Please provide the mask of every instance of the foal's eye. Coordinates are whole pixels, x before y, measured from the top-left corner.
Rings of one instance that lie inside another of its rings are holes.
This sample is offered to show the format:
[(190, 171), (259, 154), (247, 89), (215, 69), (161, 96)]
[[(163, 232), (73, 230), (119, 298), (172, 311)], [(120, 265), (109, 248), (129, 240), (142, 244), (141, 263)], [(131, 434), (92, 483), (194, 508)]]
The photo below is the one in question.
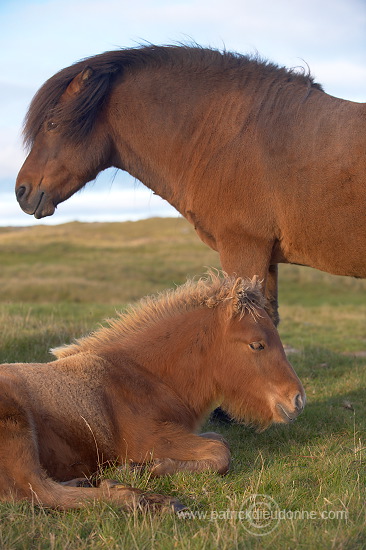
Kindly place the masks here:
[(51, 131), (57, 128), (57, 123), (53, 121), (48, 121), (47, 124), (47, 130)]
[(264, 349), (264, 345), (260, 342), (253, 342), (249, 344), (249, 346), (250, 348), (255, 351), (259, 351)]

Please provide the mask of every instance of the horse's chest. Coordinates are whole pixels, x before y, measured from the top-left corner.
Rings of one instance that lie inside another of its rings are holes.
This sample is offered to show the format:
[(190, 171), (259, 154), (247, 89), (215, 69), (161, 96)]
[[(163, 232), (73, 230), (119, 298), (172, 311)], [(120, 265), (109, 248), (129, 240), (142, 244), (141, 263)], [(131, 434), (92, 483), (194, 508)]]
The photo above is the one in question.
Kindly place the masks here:
[(202, 241), (207, 245), (213, 249), (217, 251), (216, 240), (213, 234), (207, 228), (207, 222), (198, 216), (193, 212), (189, 210), (185, 215), (186, 219), (194, 226), (195, 230)]

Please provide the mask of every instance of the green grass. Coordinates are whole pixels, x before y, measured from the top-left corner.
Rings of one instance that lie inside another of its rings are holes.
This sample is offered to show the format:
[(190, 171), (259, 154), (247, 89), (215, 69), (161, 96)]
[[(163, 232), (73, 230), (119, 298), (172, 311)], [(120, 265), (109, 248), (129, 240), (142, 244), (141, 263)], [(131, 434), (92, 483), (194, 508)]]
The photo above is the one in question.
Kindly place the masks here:
[[(306, 389), (308, 401), (304, 412), (293, 425), (273, 427), (259, 434), (244, 426), (209, 423), (205, 428), (221, 432), (230, 443), (233, 457), (232, 469), (227, 476), (182, 473), (155, 480), (132, 473), (121, 478), (136, 486), (176, 496), (189, 507), (193, 517), (159, 516), (128, 514), (108, 505), (96, 505), (84, 510), (69, 512), (46, 510), (30, 504), (0, 504), (0, 550), (57, 549), (213, 549), (317, 549), (322, 548), (357, 549), (366, 547), (366, 513), (365, 500), (366, 462), (365, 434), (366, 422), (366, 357), (362, 355), (366, 348), (366, 281), (337, 277), (295, 266), (280, 266), (281, 338), (291, 353), (289, 357)], [(184, 282), (187, 276), (201, 275), (209, 265), (219, 267), (218, 255), (201, 244), (191, 227), (182, 219), (166, 219), (120, 224), (67, 224), (62, 226), (0, 229), (0, 362), (49, 361), (48, 348), (67, 342), (97, 327), (99, 323), (138, 298)], [(238, 514), (248, 507), (247, 499), (258, 493), (272, 497), (284, 516), (268, 535), (260, 536), (249, 534), (250, 524)]]

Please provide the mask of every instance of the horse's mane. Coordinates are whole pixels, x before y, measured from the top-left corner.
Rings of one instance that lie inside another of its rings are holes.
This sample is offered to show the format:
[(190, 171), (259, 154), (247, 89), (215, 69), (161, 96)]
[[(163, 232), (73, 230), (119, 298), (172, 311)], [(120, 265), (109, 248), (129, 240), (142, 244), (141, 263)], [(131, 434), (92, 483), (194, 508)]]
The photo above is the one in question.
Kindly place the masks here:
[(108, 347), (114, 347), (117, 342), (123, 346), (123, 340), (139, 334), (141, 330), (153, 326), (162, 320), (193, 309), (203, 307), (214, 308), (227, 300), (231, 316), (242, 316), (247, 312), (257, 317), (259, 308), (263, 308), (265, 304), (265, 299), (262, 293), (261, 283), (255, 276), (252, 280), (233, 277), (210, 271), (207, 276), (196, 280), (189, 280), (183, 285), (143, 299), (135, 305), (130, 305), (124, 313), (120, 313), (117, 318), (108, 320), (108, 326), (100, 328), (88, 336), (78, 339), (72, 344), (56, 348), (50, 351), (58, 358), (64, 357), (82, 352), (91, 352), (98, 353), (98, 349)]
[[(221, 52), (214, 49), (183, 45), (175, 46), (160, 46), (150, 45), (131, 49), (110, 51), (84, 59), (60, 71), (46, 81), (33, 98), (26, 116), (23, 131), (25, 145), (31, 147), (44, 122), (51, 118), (61, 122), (63, 135), (75, 142), (81, 142), (89, 136), (97, 115), (107, 98), (115, 80), (123, 75), (125, 69), (138, 70), (147, 67), (158, 67), (166, 65), (203, 73), (207, 79), (210, 73), (214, 75), (221, 74), (223, 78), (232, 78), (232, 71), (238, 70), (241, 81), (255, 77), (260, 83), (266, 78), (277, 81), (279, 89), (289, 83), (295, 83), (308, 90), (312, 88), (322, 89), (309, 74), (292, 69), (287, 69), (263, 60), (257, 56), (253, 57), (225, 51)], [(59, 100), (73, 78), (89, 66), (93, 71), (91, 77), (87, 80), (83, 90), (72, 100), (59, 105)]]

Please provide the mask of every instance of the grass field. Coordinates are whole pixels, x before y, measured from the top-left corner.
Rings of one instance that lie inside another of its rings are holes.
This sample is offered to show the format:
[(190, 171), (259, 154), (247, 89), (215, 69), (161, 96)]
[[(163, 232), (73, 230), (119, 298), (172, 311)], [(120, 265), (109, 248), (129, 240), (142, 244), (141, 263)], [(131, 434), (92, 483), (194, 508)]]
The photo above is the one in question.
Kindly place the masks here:
[[(304, 412), (293, 425), (273, 427), (260, 435), (245, 426), (208, 423), (207, 429), (221, 432), (231, 444), (234, 465), (227, 476), (182, 473), (154, 480), (133, 473), (121, 478), (139, 487), (176, 496), (190, 508), (186, 517), (127, 514), (108, 505), (96, 505), (86, 510), (67, 512), (47, 510), (28, 504), (0, 504), (0, 550), (31, 549), (201, 549), (354, 549), (366, 548), (366, 446), (366, 281), (335, 277), (298, 266), (280, 266), (280, 333), (291, 360), (306, 389), (308, 401)], [(191, 227), (182, 219), (154, 219), (134, 223), (86, 224), (74, 223), (61, 226), (40, 226), (29, 228), (0, 228), (0, 315), (1, 319), (0, 362), (49, 361), (48, 349), (69, 341), (97, 327), (102, 320), (141, 297), (184, 282), (188, 276), (202, 275), (208, 266), (220, 267), (217, 254), (201, 244)], [(244, 514), (252, 504), (255, 493), (263, 495), (261, 509), (270, 512), (266, 520), (258, 523)]]

